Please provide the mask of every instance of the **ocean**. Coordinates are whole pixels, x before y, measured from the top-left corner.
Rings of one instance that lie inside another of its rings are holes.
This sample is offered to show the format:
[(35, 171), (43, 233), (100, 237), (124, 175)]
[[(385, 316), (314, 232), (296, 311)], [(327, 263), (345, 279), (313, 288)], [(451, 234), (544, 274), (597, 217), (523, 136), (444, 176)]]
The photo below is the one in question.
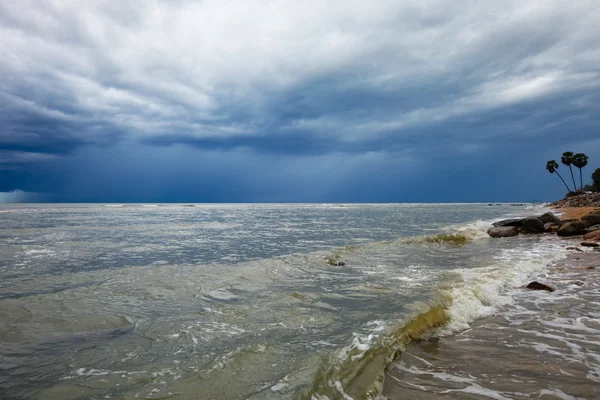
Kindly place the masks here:
[[(419, 398), (419, 394), (460, 398), (534, 398), (547, 395), (568, 396), (569, 383), (559, 389), (526, 381), (499, 385), (478, 367), (459, 377), (455, 360), (497, 337), (505, 326), (524, 326), (553, 296), (521, 289), (530, 280), (553, 276), (548, 264), (565, 257), (568, 241), (540, 234), (493, 240), (485, 233), (492, 221), (507, 217), (540, 214), (547, 210), (540, 206), (514, 207), (505, 204), (260, 204), (13, 204), (0, 207), (0, 399), (313, 399)], [(587, 318), (569, 322), (569, 314), (528, 329), (533, 360), (564, 351), (566, 363), (579, 368), (576, 382), (600, 383), (597, 329), (599, 288), (574, 286), (563, 298), (588, 303)], [(445, 353), (429, 349), (441, 337), (456, 345)], [(556, 340), (564, 345), (562, 350), (553, 347)], [(479, 323), (489, 330), (474, 329)], [(405, 382), (392, 388), (390, 382)]]

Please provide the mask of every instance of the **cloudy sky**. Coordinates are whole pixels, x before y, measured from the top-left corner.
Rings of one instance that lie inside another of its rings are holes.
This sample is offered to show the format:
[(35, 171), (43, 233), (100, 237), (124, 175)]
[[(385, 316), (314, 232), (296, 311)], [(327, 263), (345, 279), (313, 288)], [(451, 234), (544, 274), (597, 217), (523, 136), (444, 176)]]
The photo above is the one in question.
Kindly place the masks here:
[[(481, 1), (341, 1), (86, 0), (19, 0), (0, 3), (0, 201), (38, 199), (77, 202), (364, 202), (545, 201), (564, 195), (561, 180), (545, 171), (545, 162), (568, 150), (588, 153), (587, 182), (593, 169), (600, 167), (600, 4), (597, 0)], [(562, 177), (570, 178), (568, 168), (561, 166)]]

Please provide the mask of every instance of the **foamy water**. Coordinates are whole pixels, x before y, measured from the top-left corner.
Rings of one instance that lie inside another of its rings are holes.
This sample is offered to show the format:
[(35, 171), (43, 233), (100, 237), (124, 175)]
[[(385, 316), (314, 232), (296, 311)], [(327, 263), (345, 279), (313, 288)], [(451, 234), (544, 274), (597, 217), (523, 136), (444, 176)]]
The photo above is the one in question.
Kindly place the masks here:
[[(411, 343), (387, 371), (385, 394), (389, 400), (416, 397), (426, 399), (443, 397), (461, 399), (468, 395), (482, 398), (505, 399), (553, 398), (564, 399), (591, 399), (600, 397), (600, 322), (598, 309), (600, 294), (600, 270), (588, 269), (588, 264), (597, 264), (599, 256), (598, 252), (588, 251), (557, 262), (555, 266), (539, 270), (536, 278), (556, 288), (556, 292), (530, 291), (516, 286), (505, 293), (510, 300), (491, 315), (473, 322), (468, 328), (454, 335)], [(566, 240), (562, 244), (573, 244), (574, 240)], [(558, 241), (555, 237), (548, 242)]]
[[(544, 273), (549, 262), (564, 256), (563, 246), (539, 235), (492, 241), (485, 233), (491, 221), (508, 215), (537, 212), (508, 206), (466, 205), (324, 205), (42, 205), (4, 207), (4, 227), (0, 239), (0, 398), (181, 398), (198, 399), (362, 398), (381, 395), (385, 368), (414, 337), (449, 336), (468, 329), (476, 319), (505, 313), (509, 307), (516, 307), (519, 287), (529, 279)], [(468, 386), (471, 394), (486, 386), (478, 381)], [(330, 266), (328, 260), (342, 260), (344, 266)]]

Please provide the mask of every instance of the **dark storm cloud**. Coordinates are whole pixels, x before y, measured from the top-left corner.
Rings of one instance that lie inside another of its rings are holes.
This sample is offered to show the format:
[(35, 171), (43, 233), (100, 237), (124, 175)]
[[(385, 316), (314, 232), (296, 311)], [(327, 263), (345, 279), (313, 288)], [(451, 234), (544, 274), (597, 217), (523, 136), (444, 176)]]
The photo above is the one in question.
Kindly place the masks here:
[(0, 71), (5, 78), (0, 83), (0, 164), (5, 192), (26, 185), (35, 191), (35, 179), (51, 162), (66, 177), (82, 151), (109, 152), (98, 160), (98, 169), (107, 162), (111, 147), (126, 143), (131, 152), (145, 152), (149, 146), (157, 155), (181, 145), (226, 157), (230, 165), (241, 163), (239, 151), (265, 155), (252, 160), (258, 164), (271, 157), (305, 159), (304, 168), (312, 157), (329, 157), (382, 175), (388, 160), (398, 158), (398, 169), (425, 157), (432, 162), (421, 166), (436, 172), (446, 160), (482, 162), (506, 153), (524, 154), (534, 147), (540, 156), (564, 144), (595, 146), (600, 102), (600, 49), (598, 45), (600, 10), (596, 1), (462, 2), (381, 1), (371, 4), (361, 1), (254, 2), (184, 1), (25, 1), (0, 3)]

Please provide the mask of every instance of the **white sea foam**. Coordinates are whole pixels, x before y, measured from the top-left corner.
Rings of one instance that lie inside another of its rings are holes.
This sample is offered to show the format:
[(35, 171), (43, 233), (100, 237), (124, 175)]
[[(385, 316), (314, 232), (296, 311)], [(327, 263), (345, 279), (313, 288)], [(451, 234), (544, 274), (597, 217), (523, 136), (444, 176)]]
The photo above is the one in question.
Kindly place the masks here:
[(563, 400), (579, 400), (579, 398), (569, 395), (565, 393), (558, 389), (543, 389), (539, 391), (539, 396), (537, 397), (547, 396), (556, 397)]
[[(408, 368), (402, 362), (394, 364), (394, 367), (406, 373), (413, 375), (424, 375), (431, 376), (444, 382), (451, 382), (457, 384), (463, 384), (468, 386), (458, 389), (448, 389), (436, 393), (441, 394), (456, 392), (461, 392), (481, 395), (485, 397), (500, 400), (510, 400), (510, 398), (497, 391), (482, 386), (476, 379), (471, 376), (467, 377), (454, 375), (446, 372), (437, 372), (430, 369), (422, 370), (413, 365)], [(422, 387), (422, 389), (428, 390), (426, 388)]]
[(375, 321), (370, 321), (364, 324), (360, 332), (353, 332), (353, 339), (351, 344), (340, 349), (336, 354), (338, 360), (343, 362), (349, 359), (355, 360), (362, 358), (365, 352), (372, 348), (372, 347), (386, 330), (389, 325), (388, 322), (381, 320), (373, 320)]
[(211, 299), (222, 301), (231, 301), (239, 299), (239, 297), (228, 291), (224, 289), (214, 289), (216, 290), (211, 290), (206, 293), (205, 296)]
[(53, 250), (44, 248), (42, 249), (29, 249), (24, 251), (23, 254), (27, 255), (28, 256), (43, 256), (54, 255), (55, 253)]
[(454, 285), (448, 291), (452, 301), (449, 310), (450, 320), (448, 324), (440, 330), (439, 335), (448, 335), (468, 328), (474, 320), (491, 315), (497, 311), (498, 307), (512, 303), (513, 299), (512, 294), (509, 289), (521, 286), (534, 276), (545, 270), (550, 262), (565, 255), (565, 249), (552, 244), (542, 243), (534, 246), (532, 251), (506, 249), (498, 258), (495, 264), (487, 267), (455, 270), (460, 276), (460, 283)]
[(495, 220), (487, 220), (489, 221), (481, 220), (477, 220), (466, 224), (460, 225), (456, 225), (452, 226), (452, 229), (463, 234), (472, 240), (476, 240), (489, 237), (487, 231), (491, 225)]

